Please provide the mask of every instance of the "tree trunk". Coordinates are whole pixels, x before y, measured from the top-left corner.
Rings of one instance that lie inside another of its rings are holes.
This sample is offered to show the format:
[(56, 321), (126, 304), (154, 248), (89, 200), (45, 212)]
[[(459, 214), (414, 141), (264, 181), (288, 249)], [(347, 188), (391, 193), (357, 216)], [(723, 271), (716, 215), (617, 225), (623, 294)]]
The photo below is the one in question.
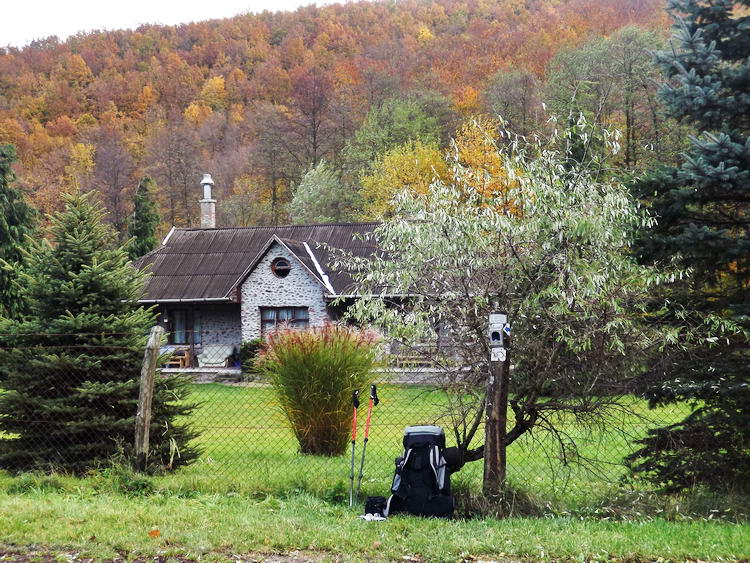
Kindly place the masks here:
[(508, 349), (509, 339), (506, 339), (506, 355), (504, 361), (490, 362), (490, 374), (487, 391), (485, 433), (483, 491), (486, 496), (500, 496), (505, 488), (506, 476), (507, 421), (510, 356)]

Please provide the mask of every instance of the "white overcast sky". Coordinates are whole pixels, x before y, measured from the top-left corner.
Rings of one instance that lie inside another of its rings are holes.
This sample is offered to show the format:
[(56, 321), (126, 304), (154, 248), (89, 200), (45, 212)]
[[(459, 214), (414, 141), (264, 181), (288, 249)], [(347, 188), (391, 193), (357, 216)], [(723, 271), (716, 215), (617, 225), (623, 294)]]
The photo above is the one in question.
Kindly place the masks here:
[(222, 18), (249, 12), (293, 10), (302, 5), (315, 4), (322, 5), (331, 3), (335, 0), (184, 0), (180, 1), (172, 0), (7, 0), (2, 2), (2, 12), (0, 16), (0, 45), (22, 46), (35, 39), (56, 35), (62, 40), (80, 31), (132, 28), (144, 23), (157, 23), (169, 25), (216, 18)]

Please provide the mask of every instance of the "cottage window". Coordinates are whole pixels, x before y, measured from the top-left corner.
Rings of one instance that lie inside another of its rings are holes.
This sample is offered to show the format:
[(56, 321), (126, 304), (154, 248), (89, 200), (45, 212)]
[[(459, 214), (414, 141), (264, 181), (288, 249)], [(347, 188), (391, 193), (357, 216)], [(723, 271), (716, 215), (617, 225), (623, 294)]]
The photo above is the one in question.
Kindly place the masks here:
[(280, 326), (288, 326), (294, 328), (305, 328), (309, 326), (309, 315), (308, 308), (304, 307), (282, 307), (278, 308), (261, 308), (261, 332), (264, 334)]
[(202, 345), (202, 318), (200, 310), (193, 310), (193, 343), (196, 345)]
[[(198, 310), (189, 311), (186, 309), (177, 309), (169, 312), (168, 318), (169, 344), (184, 345), (190, 344), (190, 337), (192, 331), (193, 344), (200, 345), (202, 328), (201, 312)], [(192, 327), (189, 325), (191, 319), (192, 321)]]
[(171, 312), (171, 339), (174, 344), (187, 344), (187, 334), (186, 321), (187, 311), (183, 310), (176, 310)]
[(271, 269), (274, 274), (278, 277), (283, 278), (287, 276), (291, 270), (291, 266), (288, 260), (282, 257), (278, 257), (273, 260), (271, 264)]

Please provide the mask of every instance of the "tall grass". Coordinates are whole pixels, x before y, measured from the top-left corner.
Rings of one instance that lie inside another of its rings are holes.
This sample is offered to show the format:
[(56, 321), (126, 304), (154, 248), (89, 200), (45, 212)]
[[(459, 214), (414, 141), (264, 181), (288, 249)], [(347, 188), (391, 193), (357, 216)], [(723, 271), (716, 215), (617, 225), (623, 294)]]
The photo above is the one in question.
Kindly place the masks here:
[(374, 370), (377, 365), (377, 336), (372, 332), (334, 324), (304, 330), (284, 329), (272, 333), (265, 344), (256, 364), (256, 371), (270, 382), (288, 419), (303, 454), (334, 456), (344, 454), (348, 441), (348, 432), (352, 418), (352, 394), (354, 390), (366, 388), (374, 379)]

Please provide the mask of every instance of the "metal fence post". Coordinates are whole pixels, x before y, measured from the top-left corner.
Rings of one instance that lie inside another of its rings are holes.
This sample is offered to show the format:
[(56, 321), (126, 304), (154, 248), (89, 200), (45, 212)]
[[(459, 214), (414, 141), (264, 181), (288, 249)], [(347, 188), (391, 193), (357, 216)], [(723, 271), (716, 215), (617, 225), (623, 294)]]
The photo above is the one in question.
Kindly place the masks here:
[(145, 351), (141, 374), (138, 407), (135, 422), (135, 466), (138, 471), (145, 471), (147, 457), (149, 449), (149, 433), (151, 418), (151, 411), (155, 376), (161, 341), (165, 330), (160, 326), (154, 326), (151, 331)]

